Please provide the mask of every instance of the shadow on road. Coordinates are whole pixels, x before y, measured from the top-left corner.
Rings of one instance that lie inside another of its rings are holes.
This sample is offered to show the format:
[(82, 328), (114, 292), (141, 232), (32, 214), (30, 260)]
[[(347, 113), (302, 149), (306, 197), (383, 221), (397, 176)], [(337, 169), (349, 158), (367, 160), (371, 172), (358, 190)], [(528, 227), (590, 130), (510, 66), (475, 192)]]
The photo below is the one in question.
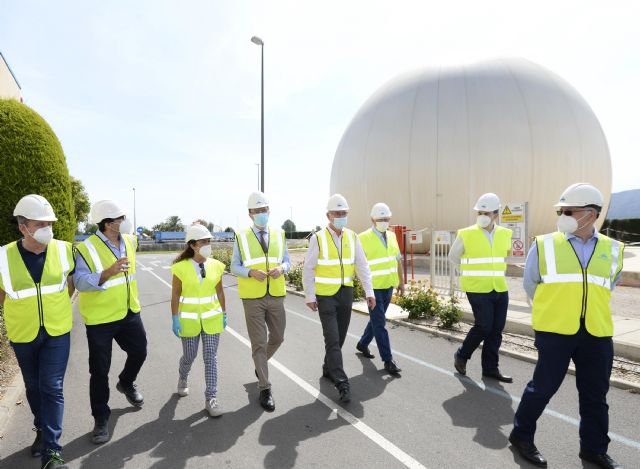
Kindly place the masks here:
[[(485, 447), (491, 449), (502, 449), (508, 445), (507, 435), (502, 432), (502, 427), (506, 425), (511, 426), (513, 422), (514, 414), (511, 400), (499, 395), (491, 391), (482, 389), (470, 378), (456, 374), (456, 378), (460, 381), (464, 388), (462, 393), (444, 402), (443, 407), (450, 417), (454, 426), (477, 429), (472, 440)], [(486, 387), (502, 393), (508, 394), (496, 380), (483, 380)]]
[[(295, 467), (300, 443), (306, 440), (318, 437), (348, 424), (345, 420), (339, 417), (318, 399), (308, 404), (294, 408), (283, 414), (270, 419), (263, 424), (259, 437), (259, 444), (274, 447), (265, 457), (264, 468), (269, 469), (287, 469)], [(341, 406), (359, 419), (364, 416), (363, 402), (373, 399), (383, 392), (388, 382), (394, 379), (383, 370), (378, 370), (371, 360), (360, 357), (363, 367), (362, 373), (349, 379), (352, 392), (352, 399), (350, 403), (343, 405), (337, 402), (338, 392), (329, 380), (320, 377), (318, 387), (323, 394), (336, 402), (336, 407)], [(319, 466), (331, 466), (331, 450), (326, 450), (327, 461), (319, 462)], [(317, 367), (320, 375), (322, 367)]]

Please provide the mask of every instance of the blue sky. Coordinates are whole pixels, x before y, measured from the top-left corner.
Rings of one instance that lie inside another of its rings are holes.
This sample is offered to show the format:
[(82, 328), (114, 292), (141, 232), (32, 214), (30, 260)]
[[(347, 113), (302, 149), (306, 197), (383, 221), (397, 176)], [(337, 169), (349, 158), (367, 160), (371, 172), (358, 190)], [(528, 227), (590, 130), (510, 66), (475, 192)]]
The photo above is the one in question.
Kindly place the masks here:
[(171, 215), (179, 215), (185, 223), (201, 217), (224, 226), (246, 223), (246, 195), (256, 188), (260, 147), (260, 48), (249, 41), (256, 34), (265, 40), (265, 119), (266, 191), (272, 202), (272, 221), (279, 224), (291, 215), (301, 230), (323, 223), (332, 160), (342, 133), (362, 103), (386, 81), (407, 70), (507, 56), (522, 56), (553, 70), (576, 87), (593, 108), (607, 134), (613, 165), (613, 191), (640, 188), (636, 114), (640, 104), (640, 64), (637, 2), (537, 2), (524, 7), (518, 2), (506, 2), (254, 1), (60, 1), (0, 0), (0, 48), (20, 81), (25, 102), (47, 118), (63, 144), (71, 174), (83, 180), (92, 201), (114, 197), (133, 210), (132, 187), (136, 187), (138, 225), (150, 226)]

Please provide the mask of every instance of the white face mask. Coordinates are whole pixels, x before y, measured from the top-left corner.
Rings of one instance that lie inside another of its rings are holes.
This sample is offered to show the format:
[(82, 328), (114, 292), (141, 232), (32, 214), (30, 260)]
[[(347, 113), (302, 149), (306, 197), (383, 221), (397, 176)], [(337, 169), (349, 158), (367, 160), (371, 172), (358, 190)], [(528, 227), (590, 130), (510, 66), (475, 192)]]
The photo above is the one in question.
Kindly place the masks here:
[(39, 243), (45, 245), (49, 244), (53, 238), (53, 232), (51, 226), (48, 226), (37, 229), (33, 234), (29, 233), (32, 238)]
[(201, 246), (198, 251), (198, 252), (201, 256), (205, 258), (209, 258), (210, 257), (212, 252), (212, 248), (210, 244), (202, 246)]
[(568, 234), (572, 234), (576, 232), (580, 227), (579, 222), (589, 215), (589, 212), (585, 212), (585, 214), (578, 220), (570, 216), (562, 214), (558, 219), (557, 223), (557, 227), (558, 231)]
[(479, 215), (478, 214), (476, 223), (480, 228), (484, 228), (488, 227), (491, 223), (492, 221), (491, 217), (490, 217), (486, 215)]
[(120, 223), (119, 228), (119, 232), (122, 234), (131, 234), (133, 230), (133, 226), (132, 222), (128, 219), (125, 219)]
[(386, 231), (387, 230), (389, 226), (389, 222), (380, 221), (376, 221), (378, 222), (375, 222), (375, 226), (378, 231), (382, 233)]

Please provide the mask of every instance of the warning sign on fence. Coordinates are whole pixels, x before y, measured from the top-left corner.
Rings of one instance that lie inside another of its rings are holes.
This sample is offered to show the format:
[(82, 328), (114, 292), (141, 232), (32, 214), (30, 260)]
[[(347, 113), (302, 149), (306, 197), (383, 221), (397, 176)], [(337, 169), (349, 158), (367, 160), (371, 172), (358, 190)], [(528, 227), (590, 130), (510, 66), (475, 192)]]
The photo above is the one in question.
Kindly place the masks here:
[(515, 203), (509, 203), (505, 204), (500, 213), (500, 219), (499, 224), (504, 227), (512, 230), (512, 247), (511, 262), (520, 262), (525, 261), (527, 245), (527, 202), (517, 202)]

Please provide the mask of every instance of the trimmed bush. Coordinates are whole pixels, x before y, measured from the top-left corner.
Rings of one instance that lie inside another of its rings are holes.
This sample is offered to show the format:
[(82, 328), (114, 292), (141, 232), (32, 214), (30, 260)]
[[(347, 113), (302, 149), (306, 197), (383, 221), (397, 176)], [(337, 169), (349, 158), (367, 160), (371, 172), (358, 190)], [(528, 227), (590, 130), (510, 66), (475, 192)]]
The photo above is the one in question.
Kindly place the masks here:
[(458, 306), (458, 300), (454, 297), (444, 300), (433, 290), (426, 285), (426, 282), (416, 281), (411, 281), (403, 296), (394, 295), (392, 301), (403, 309), (409, 313), (409, 319), (437, 319), (439, 327), (446, 329), (452, 329), (459, 323), (463, 316), (462, 310)]
[[(302, 262), (292, 266), (289, 272), (285, 275), (286, 281), (298, 291), (303, 291), (302, 275), (303, 267), (304, 263)], [(357, 276), (354, 279), (354, 302), (365, 298), (365, 293), (360, 280)]]
[(54, 234), (57, 239), (72, 241), (76, 228), (69, 173), (61, 144), (49, 125), (40, 115), (25, 105), (13, 99), (0, 99), (0, 186), (2, 190), (0, 201), (0, 244), (3, 245), (20, 237), (13, 215), (13, 211), (18, 200), (25, 195), (33, 193), (44, 196), (51, 204), (58, 219), (54, 226)]
[(230, 273), (230, 267), (232, 256), (232, 248), (219, 248), (213, 250), (211, 257), (225, 264), (225, 270)]

